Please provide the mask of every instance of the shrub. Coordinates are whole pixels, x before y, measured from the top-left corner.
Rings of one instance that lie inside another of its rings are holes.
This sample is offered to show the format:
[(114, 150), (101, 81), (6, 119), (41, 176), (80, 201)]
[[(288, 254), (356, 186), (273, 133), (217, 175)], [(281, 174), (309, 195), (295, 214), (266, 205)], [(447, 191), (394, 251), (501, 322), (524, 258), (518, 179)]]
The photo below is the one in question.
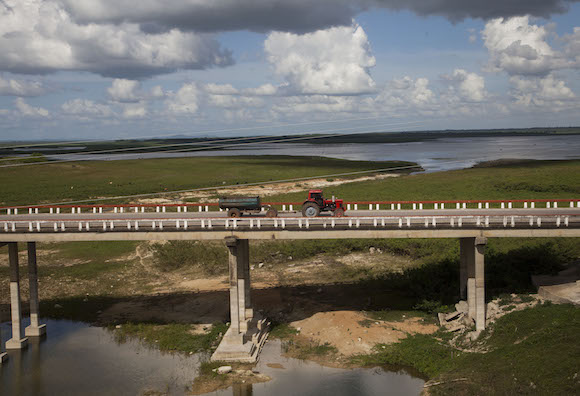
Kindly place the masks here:
[(198, 269), (206, 275), (216, 275), (226, 273), (228, 268), (227, 264), (228, 256), (227, 249), (225, 246), (212, 243), (203, 243), (195, 241), (172, 241), (165, 244), (154, 244), (151, 248), (155, 265), (163, 271), (170, 271), (185, 267), (193, 267)]

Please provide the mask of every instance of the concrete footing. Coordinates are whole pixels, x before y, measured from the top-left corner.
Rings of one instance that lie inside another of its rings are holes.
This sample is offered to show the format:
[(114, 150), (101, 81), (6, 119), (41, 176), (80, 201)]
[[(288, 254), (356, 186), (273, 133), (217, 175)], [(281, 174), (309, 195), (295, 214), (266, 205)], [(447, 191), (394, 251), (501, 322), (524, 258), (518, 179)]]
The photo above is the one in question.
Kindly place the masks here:
[(218, 347), (215, 351), (211, 358), (212, 361), (232, 361), (248, 363), (253, 363), (257, 361), (261, 350), (267, 339), (269, 327), (269, 322), (265, 319), (260, 319), (254, 318), (249, 324), (249, 330), (243, 334), (236, 331), (230, 326)]
[(268, 334), (268, 322), (254, 314), (251, 304), (251, 291), (249, 260), (249, 245), (248, 240), (243, 240), (228, 236), (225, 243), (229, 250), (230, 306), (230, 326), (223, 339), (211, 358), (214, 361), (220, 360), (227, 361), (255, 362)]
[(25, 336), (28, 337), (40, 337), (46, 335), (46, 324), (42, 324), (38, 326), (29, 326), (25, 328)]
[(485, 329), (486, 324), (485, 283), (484, 250), (487, 243), (487, 239), (483, 237), (474, 237), (472, 238), (461, 238), (460, 243), (460, 296), (467, 296), (468, 310), (468, 316), (475, 321), (477, 331), (481, 331)]

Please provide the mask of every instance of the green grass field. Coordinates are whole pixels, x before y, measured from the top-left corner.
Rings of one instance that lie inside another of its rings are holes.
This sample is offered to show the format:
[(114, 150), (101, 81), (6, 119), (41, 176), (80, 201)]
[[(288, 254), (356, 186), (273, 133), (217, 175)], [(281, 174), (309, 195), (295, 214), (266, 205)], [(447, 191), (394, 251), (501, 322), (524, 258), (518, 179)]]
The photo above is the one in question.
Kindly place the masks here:
[[(415, 174), (402, 177), (337, 186), (326, 190), (326, 195), (334, 195), (346, 200), (370, 201), (375, 200), (432, 200), (509, 199), (576, 198), (580, 197), (580, 160), (569, 161), (530, 161), (490, 167), (481, 167), (425, 174)], [(270, 199), (273, 201), (301, 201), (304, 197), (304, 193), (295, 193), (275, 196)]]
[[(7, 205), (61, 202), (119, 196), (272, 181), (411, 165), (411, 163), (350, 161), (315, 157), (302, 157), (247, 156), (243, 157), (213, 157), (112, 161), (101, 161), (18, 167), (4, 169), (0, 174), (0, 183), (10, 187), (0, 190), (0, 204)], [(433, 200), (480, 199), (580, 198), (580, 160), (564, 161), (520, 161), (515, 163), (426, 174), (414, 174), (401, 177), (341, 185), (325, 189), (326, 195), (333, 195), (348, 200)], [(286, 201), (301, 202), (305, 196), (305, 192), (268, 196), (267, 201)], [(257, 185), (254, 193), (259, 195), (261, 188)], [(300, 187), (301, 183), (297, 181), (295, 186)]]
[[(239, 156), (237, 157), (211, 157), (110, 161), (98, 161), (25, 166), (3, 169), (0, 173), (0, 184), (7, 187), (0, 190), (0, 204), (9, 205), (60, 202), (126, 195), (150, 193), (271, 181), (377, 169), (413, 165), (408, 162), (380, 162), (352, 161), (315, 157), (263, 156)], [(256, 185), (256, 195), (261, 189)]]

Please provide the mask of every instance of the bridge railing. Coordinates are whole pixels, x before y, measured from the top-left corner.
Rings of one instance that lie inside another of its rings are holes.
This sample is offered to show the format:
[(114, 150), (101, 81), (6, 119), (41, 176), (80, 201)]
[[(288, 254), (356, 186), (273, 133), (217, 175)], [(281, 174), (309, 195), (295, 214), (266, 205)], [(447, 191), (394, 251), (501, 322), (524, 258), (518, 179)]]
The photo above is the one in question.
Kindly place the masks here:
[[(524, 199), (502, 200), (434, 200), (412, 201), (351, 201), (345, 202), (347, 211), (368, 210), (376, 211), (383, 210), (418, 210), (467, 209), (509, 209), (522, 208), (526, 209), (543, 208), (580, 208), (580, 198), (573, 199)], [(108, 213), (122, 213), (133, 212), (138, 213), (155, 212), (159, 213), (172, 212), (198, 212), (221, 211), (217, 203), (165, 203), (161, 204), (105, 204), (83, 205), (36, 205), (14, 206), (0, 206), (0, 214), (14, 215), (21, 214), (51, 214), (70, 213), (74, 214), (89, 213), (97, 214)], [(272, 206), (283, 212), (292, 212), (301, 210), (302, 202), (263, 202), (264, 205)]]
[(196, 230), (201, 231), (224, 230), (307, 230), (335, 229), (339, 230), (358, 229), (414, 229), (479, 228), (556, 228), (570, 227), (580, 228), (580, 214), (536, 215), (488, 215), (483, 213), (469, 216), (446, 215), (353, 217), (336, 218), (329, 216), (312, 218), (294, 217), (273, 218), (259, 217), (237, 218), (212, 217), (202, 218), (131, 218), (121, 219), (112, 217), (107, 219), (90, 218), (59, 220), (20, 220), (16, 219), (0, 221), (0, 233), (89, 232), (126, 232), (177, 231)]

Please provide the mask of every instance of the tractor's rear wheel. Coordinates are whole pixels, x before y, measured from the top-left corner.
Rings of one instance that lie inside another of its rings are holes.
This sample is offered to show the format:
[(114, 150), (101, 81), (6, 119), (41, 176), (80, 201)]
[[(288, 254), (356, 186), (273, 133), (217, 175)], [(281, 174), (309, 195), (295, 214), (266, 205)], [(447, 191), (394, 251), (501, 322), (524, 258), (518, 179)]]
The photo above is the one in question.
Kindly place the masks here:
[(344, 213), (344, 209), (340, 208), (337, 208), (334, 212), (334, 216), (337, 217), (343, 217), (345, 212)]
[(227, 213), (228, 217), (233, 218), (237, 218), (241, 217), (241, 212), (239, 209), (235, 208), (230, 208)]
[(266, 216), (266, 217), (271, 218), (277, 217), (278, 216), (278, 212), (275, 208), (271, 207), (267, 209)]
[(310, 217), (310, 218), (319, 216), (320, 210), (319, 206), (315, 203), (311, 202), (306, 202), (302, 207), (302, 216), (305, 217)]

